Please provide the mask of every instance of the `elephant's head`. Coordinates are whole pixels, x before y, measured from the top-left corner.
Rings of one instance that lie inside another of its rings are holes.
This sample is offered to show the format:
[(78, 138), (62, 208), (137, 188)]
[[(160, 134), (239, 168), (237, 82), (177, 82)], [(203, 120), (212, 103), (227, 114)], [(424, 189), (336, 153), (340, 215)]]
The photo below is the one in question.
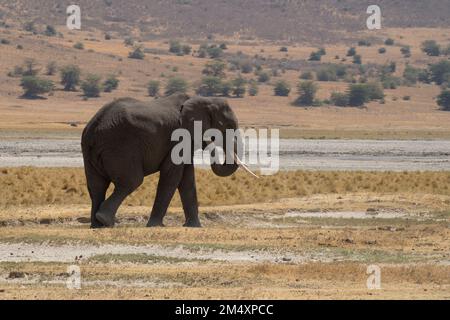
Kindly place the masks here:
[[(222, 147), (225, 153), (225, 161), (223, 164), (217, 163), (211, 163), (212, 171), (219, 176), (228, 176), (232, 174), (241, 166), (248, 171), (248, 169), (240, 160), (242, 157), (242, 139), (238, 134), (233, 137), (234, 143), (227, 143), (227, 138), (226, 130), (231, 129), (235, 131), (238, 129), (238, 121), (234, 113), (225, 99), (219, 98), (193, 97), (184, 102), (181, 111), (181, 122), (183, 127), (189, 130), (192, 138), (194, 137), (194, 121), (201, 121), (203, 130), (202, 134), (209, 129), (218, 129), (222, 134), (223, 140)], [(230, 150), (225, 146), (234, 144), (234, 150)], [(210, 143), (203, 143), (203, 150), (206, 146)], [(214, 147), (213, 153), (216, 152), (216, 147)]]

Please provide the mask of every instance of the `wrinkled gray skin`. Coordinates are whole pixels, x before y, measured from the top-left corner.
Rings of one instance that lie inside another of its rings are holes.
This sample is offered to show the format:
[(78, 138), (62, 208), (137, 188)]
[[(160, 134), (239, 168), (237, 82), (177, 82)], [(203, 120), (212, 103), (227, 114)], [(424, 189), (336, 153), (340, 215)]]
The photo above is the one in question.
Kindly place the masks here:
[[(237, 119), (225, 99), (216, 98), (190, 97), (184, 94), (176, 94), (169, 97), (158, 99), (151, 102), (143, 102), (130, 98), (122, 98), (104, 106), (87, 125), (83, 133), (81, 142), (88, 188), (92, 203), (91, 218), (91, 228), (114, 226), (116, 213), (123, 200), (142, 184), (144, 177), (159, 171), (160, 175), (156, 196), (147, 226), (163, 226), (163, 219), (176, 189), (179, 191), (186, 219), (184, 226), (191, 227), (200, 227), (194, 169), (193, 163), (176, 165), (171, 161), (171, 151), (176, 142), (171, 141), (172, 132), (178, 128), (187, 128), (194, 139), (193, 127), (194, 121), (202, 121), (203, 132), (211, 127), (222, 131), (225, 141), (225, 129), (238, 129)], [(231, 159), (229, 164), (211, 164), (214, 173), (219, 176), (228, 176), (234, 173), (239, 166)], [(106, 191), (111, 183), (115, 185), (114, 193), (105, 200)], [(232, 157), (233, 153), (226, 150), (226, 157)], [(203, 149), (208, 144), (203, 143)]]

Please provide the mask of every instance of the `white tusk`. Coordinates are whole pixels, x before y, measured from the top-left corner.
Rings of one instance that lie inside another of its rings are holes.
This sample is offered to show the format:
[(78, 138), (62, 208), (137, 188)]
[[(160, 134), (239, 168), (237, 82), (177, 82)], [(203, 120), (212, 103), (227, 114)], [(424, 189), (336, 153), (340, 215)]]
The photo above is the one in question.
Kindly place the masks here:
[(246, 171), (252, 175), (253, 176), (257, 178), (259, 178), (256, 174), (251, 171), (239, 158), (236, 153), (234, 154), (236, 163)]

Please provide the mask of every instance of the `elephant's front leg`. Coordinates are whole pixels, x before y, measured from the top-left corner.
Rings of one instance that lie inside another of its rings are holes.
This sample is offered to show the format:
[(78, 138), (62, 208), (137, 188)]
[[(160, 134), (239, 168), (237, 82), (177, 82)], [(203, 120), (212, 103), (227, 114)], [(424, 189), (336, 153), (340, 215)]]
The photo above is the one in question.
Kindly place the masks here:
[(157, 192), (150, 217), (146, 227), (163, 226), (163, 219), (166, 213), (167, 209), (174, 194), (182, 178), (183, 174), (184, 165), (176, 165), (172, 163), (170, 156), (168, 156), (165, 160), (160, 170), (160, 176), (157, 188)]
[(201, 227), (200, 221), (198, 215), (198, 203), (197, 198), (195, 178), (194, 165), (192, 164), (186, 164), (184, 168), (183, 176), (180, 183), (178, 187), (184, 211), (186, 220), (184, 226), (189, 227)]

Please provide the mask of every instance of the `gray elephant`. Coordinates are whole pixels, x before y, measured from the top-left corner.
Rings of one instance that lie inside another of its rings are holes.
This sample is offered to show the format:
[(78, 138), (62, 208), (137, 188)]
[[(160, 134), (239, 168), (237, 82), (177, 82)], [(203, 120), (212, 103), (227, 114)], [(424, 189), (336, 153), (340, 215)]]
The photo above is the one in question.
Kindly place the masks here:
[[(197, 97), (190, 98), (187, 94), (175, 94), (168, 97), (158, 99), (148, 103), (129, 98), (122, 98), (114, 101), (101, 108), (84, 129), (81, 142), (88, 190), (92, 202), (91, 219), (91, 228), (114, 226), (116, 213), (123, 200), (141, 185), (145, 176), (158, 172), (160, 173), (156, 196), (147, 226), (163, 226), (163, 219), (176, 189), (179, 191), (185, 216), (185, 227), (200, 227), (194, 169), (193, 162), (176, 164), (171, 160), (171, 152), (176, 142), (171, 141), (172, 132), (179, 128), (187, 128), (193, 137), (193, 121), (202, 121), (203, 130), (214, 128), (225, 134), (226, 129), (238, 129), (238, 120), (225, 99)], [(219, 176), (228, 176), (234, 173), (241, 164), (237, 154), (228, 151), (224, 148), (226, 163), (211, 163), (212, 171)], [(106, 191), (112, 182), (115, 187), (113, 193), (105, 201)], [(209, 145), (203, 142), (202, 149)], [(191, 160), (193, 156), (194, 148), (192, 148)]]

